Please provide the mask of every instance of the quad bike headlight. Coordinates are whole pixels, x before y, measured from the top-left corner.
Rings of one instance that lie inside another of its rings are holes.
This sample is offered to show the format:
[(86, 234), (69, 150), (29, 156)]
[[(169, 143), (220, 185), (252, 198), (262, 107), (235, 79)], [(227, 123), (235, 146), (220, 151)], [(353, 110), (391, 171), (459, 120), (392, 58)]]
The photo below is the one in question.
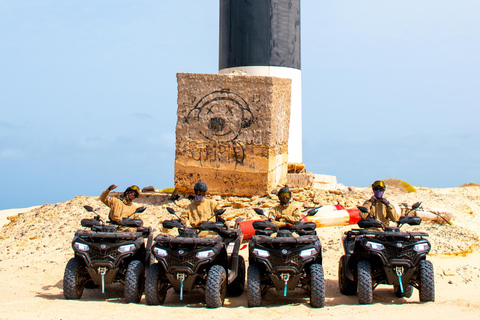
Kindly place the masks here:
[(155, 247), (154, 247), (153, 251), (156, 256), (162, 257), (166, 257), (168, 254), (168, 252), (164, 249), (159, 248)]
[(382, 250), (384, 249), (384, 245), (379, 243), (367, 241), (365, 245), (369, 248), (373, 250)]
[(129, 245), (124, 245), (119, 247), (118, 250), (121, 253), (125, 253), (133, 251), (135, 249), (135, 245), (133, 244), (127, 244)]
[(204, 259), (210, 257), (214, 255), (214, 251), (212, 250), (208, 250), (204, 251), (201, 251), (196, 254), (196, 257), (200, 259)]
[(270, 256), (269, 252), (265, 250), (258, 249), (254, 249), (253, 252), (256, 256), (260, 257), (264, 257), (265, 258)]
[(89, 246), (85, 244), (77, 242), (74, 243), (74, 248), (80, 251), (81, 251), (85, 252), (89, 250)]
[(430, 249), (430, 245), (426, 242), (422, 242), (417, 244), (413, 246), (414, 251), (418, 252), (422, 252), (427, 251)]
[(312, 256), (316, 254), (317, 252), (318, 251), (314, 248), (309, 248), (311, 249), (306, 249), (301, 251), (300, 254), (301, 257), (303, 258), (307, 258)]

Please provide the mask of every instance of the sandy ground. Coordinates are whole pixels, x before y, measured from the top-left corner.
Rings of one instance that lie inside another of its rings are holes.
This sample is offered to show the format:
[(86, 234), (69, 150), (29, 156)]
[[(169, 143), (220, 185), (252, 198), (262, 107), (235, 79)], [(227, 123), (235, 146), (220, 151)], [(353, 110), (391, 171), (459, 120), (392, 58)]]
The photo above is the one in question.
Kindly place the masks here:
[(12, 209), (0, 210), (0, 227), (2, 227), (10, 222), (11, 221), (7, 219), (9, 218), (7, 217), (17, 215), (21, 213), (28, 212), (36, 208), (41, 207), (39, 206), (33, 206), (31, 207), (26, 208)]
[[(74, 255), (69, 244), (80, 219), (88, 216), (81, 209), (84, 204), (100, 205), (95, 197), (79, 197), (67, 202), (16, 211), (0, 211), (0, 218), (22, 213), (16, 220), (0, 229), (0, 319), (134, 319), (143, 318), (210, 319), (244, 319), (253, 317), (267, 319), (318, 318), (325, 319), (364, 319), (384, 315), (391, 319), (480, 319), (480, 255), (478, 235), (480, 214), (478, 210), (480, 189), (464, 191), (456, 188), (430, 190), (417, 194), (417, 198), (454, 211), (454, 226), (426, 222), (420, 226), (431, 234), (430, 241), (439, 248), (427, 259), (432, 260), (435, 270), (436, 301), (420, 304), (417, 289), (409, 299), (395, 297), (392, 286), (380, 286), (375, 289), (373, 305), (358, 305), (357, 296), (344, 296), (339, 292), (337, 278), (338, 259), (342, 253), (340, 238), (344, 232), (356, 226), (327, 227), (316, 229), (322, 241), (324, 262), (326, 290), (326, 306), (321, 309), (311, 309), (307, 295), (300, 289), (285, 297), (271, 289), (266, 295), (260, 308), (247, 308), (246, 291), (239, 297), (225, 299), (225, 307), (214, 309), (205, 308), (201, 291), (185, 295), (184, 300), (180, 302), (179, 295), (170, 290), (164, 306), (146, 306), (144, 297), (140, 304), (124, 304), (123, 287), (118, 284), (107, 286), (106, 293), (102, 294), (100, 289), (86, 290), (80, 301), (65, 300), (63, 296), (63, 274), (66, 263)], [(468, 203), (468, 209), (454, 207), (459, 202)], [(403, 202), (408, 195), (399, 195), (393, 198)], [(159, 214), (154, 214), (151, 221), (165, 219)], [(147, 203), (153, 213), (159, 205)], [(245, 256), (249, 253), (245, 248), (241, 253)]]

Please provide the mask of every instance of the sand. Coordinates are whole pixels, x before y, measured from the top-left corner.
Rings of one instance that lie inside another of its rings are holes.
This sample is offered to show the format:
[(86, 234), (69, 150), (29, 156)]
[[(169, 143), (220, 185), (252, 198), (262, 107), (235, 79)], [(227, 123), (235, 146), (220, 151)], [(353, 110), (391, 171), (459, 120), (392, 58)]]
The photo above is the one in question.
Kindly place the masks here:
[[(480, 188), (462, 188), (434, 189), (420, 188), (417, 194), (390, 194), (390, 201), (414, 203), (417, 199), (428, 205), (453, 211), (453, 226), (424, 222), (418, 229), (428, 231), (434, 248), (428, 258), (433, 263), (435, 271), (436, 301), (420, 304), (417, 289), (411, 298), (396, 298), (392, 286), (379, 286), (374, 290), (373, 305), (358, 305), (357, 296), (344, 296), (339, 292), (337, 278), (338, 260), (342, 253), (340, 238), (343, 232), (356, 226), (342, 226), (318, 228), (317, 232), (322, 241), (324, 262), (326, 290), (326, 307), (313, 310), (309, 305), (307, 295), (300, 289), (285, 297), (271, 289), (266, 295), (261, 308), (247, 308), (246, 291), (240, 297), (226, 298), (224, 307), (216, 309), (206, 309), (201, 291), (185, 295), (184, 300), (180, 302), (179, 295), (170, 290), (164, 306), (146, 306), (144, 297), (140, 304), (124, 304), (123, 287), (119, 284), (107, 286), (106, 293), (102, 294), (100, 289), (87, 290), (79, 301), (65, 300), (63, 296), (63, 274), (66, 263), (73, 255), (70, 243), (81, 218), (89, 217), (82, 207), (86, 204), (101, 208), (100, 214), (105, 217), (108, 211), (95, 197), (80, 196), (69, 201), (32, 208), (0, 211), (0, 218), (11, 217), (14, 221), (2, 227), (0, 233), (0, 319), (137, 319), (141, 318), (212, 319), (246, 319), (250, 318), (271, 319), (362, 319), (383, 316), (393, 319), (480, 319), (480, 254), (478, 237), (480, 233)], [(181, 209), (185, 201), (170, 202), (165, 194), (138, 199), (140, 203), (148, 206), (144, 220), (158, 230), (160, 222), (169, 216), (164, 212), (167, 205)], [(369, 192), (359, 188), (341, 196), (359, 199)], [(240, 253), (246, 257), (248, 253), (245, 249)]]

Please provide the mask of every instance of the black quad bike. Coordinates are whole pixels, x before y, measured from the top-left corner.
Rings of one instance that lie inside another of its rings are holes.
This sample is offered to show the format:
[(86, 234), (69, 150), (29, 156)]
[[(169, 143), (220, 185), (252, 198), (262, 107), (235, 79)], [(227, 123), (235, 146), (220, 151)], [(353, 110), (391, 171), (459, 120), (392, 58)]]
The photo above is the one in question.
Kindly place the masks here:
[[(276, 288), (277, 292), (282, 292), (285, 297), (289, 291), (301, 288), (307, 291), (310, 295), (310, 305), (314, 308), (325, 307), (325, 294), (324, 273), (322, 263), (322, 250), (320, 241), (315, 231), (316, 227), (315, 223), (299, 221), (292, 226), (278, 229), (267, 215), (268, 220), (253, 222), (255, 233), (252, 237), (249, 249), (249, 263), (247, 280), (248, 302), (248, 307), (260, 307), (262, 296), (271, 288)], [(307, 212), (308, 216), (314, 215), (317, 210), (313, 208)], [(255, 209), (258, 215), (265, 215), (262, 209)], [(276, 232), (276, 237), (271, 236)]]
[[(125, 218), (118, 224), (112, 222), (104, 223), (98, 214), (93, 219), (82, 219), (81, 225), (91, 230), (77, 230), (71, 243), (75, 256), (68, 261), (64, 274), (63, 291), (66, 299), (80, 299), (85, 288), (90, 289), (101, 287), (104, 294), (106, 285), (116, 282), (124, 284), (124, 296), (127, 303), (139, 303), (144, 290), (145, 274), (150, 262), (150, 250), (153, 240), (151, 227), (143, 227), (143, 220)], [(139, 207), (134, 213), (142, 213), (146, 207)], [(95, 213), (91, 206), (83, 206), (87, 211)]]
[[(381, 222), (372, 218), (363, 219), (358, 222), (359, 229), (353, 229), (346, 232), (342, 238), (345, 254), (339, 260), (339, 284), (340, 292), (345, 295), (358, 295), (359, 304), (371, 304), (373, 299), (373, 290), (380, 284), (393, 285), (395, 296), (400, 297), (411, 297), (414, 288), (419, 290), (420, 302), (435, 301), (434, 276), (433, 264), (426, 259), (431, 247), (430, 242), (425, 238), (429, 235), (424, 232), (401, 232), (400, 229), (404, 224), (417, 225), (421, 224), (421, 218), (408, 215), (418, 209), (422, 203), (418, 202), (412, 206), (412, 210), (398, 220), (396, 227), (383, 226)], [(365, 207), (358, 207), (361, 212), (369, 213)], [(377, 230), (367, 228), (378, 228)]]
[[(217, 210), (214, 214), (215, 222), (203, 222), (199, 228), (191, 228), (180, 222), (180, 219), (172, 208), (167, 208), (168, 212), (176, 216), (179, 220), (167, 220), (163, 222), (163, 227), (167, 229), (177, 228), (180, 235), (176, 236), (161, 234), (156, 237), (151, 251), (158, 262), (152, 265), (147, 274), (145, 292), (147, 305), (160, 305), (164, 303), (166, 295), (168, 289), (172, 288), (181, 295), (179, 300), (183, 300), (183, 293), (198, 289), (203, 289), (205, 293), (205, 302), (207, 307), (214, 308), (223, 306), (226, 293), (232, 296), (238, 296), (243, 293), (245, 282), (245, 262), (243, 257), (239, 255), (240, 247), (243, 237), (241, 230), (238, 226), (239, 218), (234, 228), (230, 228), (220, 216), (224, 213), (225, 209)], [(210, 235), (204, 237), (198, 235), (202, 231), (209, 231)]]

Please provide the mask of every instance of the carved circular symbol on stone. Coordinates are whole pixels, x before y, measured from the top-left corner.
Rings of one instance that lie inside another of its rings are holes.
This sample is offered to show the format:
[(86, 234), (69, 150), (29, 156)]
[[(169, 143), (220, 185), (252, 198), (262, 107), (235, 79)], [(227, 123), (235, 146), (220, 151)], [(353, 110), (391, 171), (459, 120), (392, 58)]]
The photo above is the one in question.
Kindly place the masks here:
[(224, 130), (225, 126), (225, 119), (223, 118), (218, 117), (214, 117), (210, 119), (209, 129), (213, 131), (214, 132), (221, 132)]
[(225, 90), (220, 91), (215, 91), (201, 98), (192, 110), (191, 109), (186, 118), (187, 122), (198, 127), (199, 133), (207, 139), (212, 141), (225, 142), (235, 140), (238, 136), (243, 128), (249, 127), (253, 122), (253, 115), (244, 99), (237, 94)]

